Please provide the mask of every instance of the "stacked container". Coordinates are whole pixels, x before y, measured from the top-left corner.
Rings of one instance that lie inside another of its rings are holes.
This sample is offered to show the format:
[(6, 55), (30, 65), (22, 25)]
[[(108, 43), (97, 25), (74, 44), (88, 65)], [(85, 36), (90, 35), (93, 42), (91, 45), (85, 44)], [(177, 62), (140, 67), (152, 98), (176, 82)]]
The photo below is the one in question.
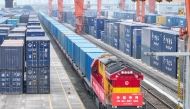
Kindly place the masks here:
[(86, 18), (85, 16), (83, 20), (85, 21), (83, 21), (84, 25), (84, 32), (88, 34), (89, 34), (90, 28), (90, 26), (94, 26), (94, 21), (95, 17), (91, 16), (86, 16)]
[(50, 42), (48, 38), (49, 37), (34, 37), (36, 38), (31, 37), (27, 37), (26, 40), (26, 93), (50, 93)]
[[(184, 56), (180, 56), (180, 77), (182, 82), (184, 80), (183, 76), (184, 78), (183, 74), (184, 76), (184, 72), (185, 68), (184, 70), (185, 66), (184, 68), (185, 62), (185, 57)], [(183, 40), (179, 38), (178, 39), (178, 52), (185, 52), (185, 45), (184, 40)]]
[(101, 31), (104, 31), (104, 19), (106, 18), (95, 18), (94, 22), (94, 26), (95, 36), (94, 37), (98, 39), (101, 39)]
[[(124, 33), (123, 31), (124, 35), (123, 33), (124, 37), (123, 36), (124, 40), (124, 53), (130, 56), (132, 56), (133, 50), (132, 51), (133, 43), (133, 29), (141, 29), (143, 27), (147, 27), (139, 24), (133, 24), (127, 23), (129, 24), (124, 24)], [(123, 40), (122, 38), (121, 40)]]
[[(152, 29), (151, 32), (151, 44), (150, 42), (151, 47), (150, 52), (162, 52), (163, 37), (163, 30), (159, 29), (155, 28), (157, 29)], [(162, 57), (160, 56), (151, 56), (150, 59), (150, 65), (158, 70), (160, 70), (161, 72), (162, 66)]]
[(117, 49), (121, 48), (120, 47), (119, 44), (120, 46), (120, 39), (119, 41), (120, 37), (120, 34), (119, 36), (120, 28), (119, 30), (120, 24), (120, 22), (114, 22), (113, 27), (112, 33), (113, 37), (113, 47)]
[[(177, 52), (177, 48), (178, 48), (177, 44), (179, 35), (179, 33), (174, 31), (163, 31), (162, 35), (163, 35), (162, 51), (165, 52)], [(177, 58), (173, 56), (163, 56), (162, 65), (162, 72), (164, 72), (164, 73), (169, 75), (174, 78), (177, 78)]]
[(28, 37), (41, 36), (45, 36), (45, 34), (44, 30), (40, 29), (31, 29), (26, 31), (26, 36)]
[(13, 24), (13, 27), (16, 27), (17, 25), (17, 23), (19, 23), (18, 19), (8, 19), (7, 22), (7, 24)]
[(3, 44), (1, 44), (0, 49), (0, 77), (1, 87), (0, 85), (1, 90), (0, 90), (2, 94), (19, 94), (23, 93), (23, 81), (24, 63), (24, 41), (22, 40), (4, 40)]

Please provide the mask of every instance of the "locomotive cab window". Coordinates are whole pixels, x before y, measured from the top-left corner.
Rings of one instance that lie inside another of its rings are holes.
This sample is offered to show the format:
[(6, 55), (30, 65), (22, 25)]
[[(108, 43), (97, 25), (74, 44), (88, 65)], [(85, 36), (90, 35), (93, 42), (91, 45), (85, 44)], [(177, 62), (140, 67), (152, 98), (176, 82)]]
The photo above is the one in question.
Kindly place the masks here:
[(96, 66), (93, 68), (95, 74), (96, 72), (97, 74), (97, 67)]

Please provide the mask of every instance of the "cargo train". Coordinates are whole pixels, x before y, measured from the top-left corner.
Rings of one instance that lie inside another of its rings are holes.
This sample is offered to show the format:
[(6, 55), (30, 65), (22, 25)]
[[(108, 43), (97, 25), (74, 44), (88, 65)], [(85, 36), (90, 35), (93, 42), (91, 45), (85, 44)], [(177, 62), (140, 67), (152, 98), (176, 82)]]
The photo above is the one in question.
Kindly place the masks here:
[(39, 12), (38, 15), (40, 19), (46, 27), (48, 29), (59, 46), (69, 59), (73, 66), (81, 76), (83, 79), (85, 86), (94, 100), (96, 104), (99, 109), (115, 109), (113, 108), (121, 109), (125, 109), (127, 108), (134, 109), (138, 108), (145, 109), (146, 107), (143, 94), (140, 90), (140, 83), (143, 79), (143, 75), (134, 69), (130, 68), (127, 64), (115, 56), (112, 55), (97, 47), (89, 41), (78, 35), (71, 30), (56, 21), (47, 15), (43, 13)]

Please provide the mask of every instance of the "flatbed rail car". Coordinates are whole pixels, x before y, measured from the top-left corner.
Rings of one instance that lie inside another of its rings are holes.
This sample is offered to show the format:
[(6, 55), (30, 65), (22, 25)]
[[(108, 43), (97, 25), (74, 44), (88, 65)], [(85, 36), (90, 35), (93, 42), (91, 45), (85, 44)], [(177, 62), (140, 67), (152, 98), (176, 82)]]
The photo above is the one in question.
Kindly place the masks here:
[[(61, 49), (65, 54), (75, 69), (83, 79), (86, 87), (92, 97), (95, 101), (98, 108), (101, 109), (112, 109), (116, 108), (119, 109), (123, 109), (127, 108), (134, 109), (138, 108), (145, 109), (146, 106), (143, 100), (143, 94), (140, 90), (140, 81), (143, 80), (143, 75), (127, 66), (124, 62), (120, 60), (115, 56), (111, 55), (97, 47), (90, 47), (88, 46), (90, 42), (80, 36), (76, 34), (72, 31), (48, 16), (40, 12), (39, 11), (38, 15), (40, 19), (46, 27), (51, 33), (53, 37)], [(77, 43), (85, 43), (87, 47), (78, 47)], [(80, 49), (78, 53), (74, 52), (75, 48)], [(74, 38), (67, 38), (72, 37)]]

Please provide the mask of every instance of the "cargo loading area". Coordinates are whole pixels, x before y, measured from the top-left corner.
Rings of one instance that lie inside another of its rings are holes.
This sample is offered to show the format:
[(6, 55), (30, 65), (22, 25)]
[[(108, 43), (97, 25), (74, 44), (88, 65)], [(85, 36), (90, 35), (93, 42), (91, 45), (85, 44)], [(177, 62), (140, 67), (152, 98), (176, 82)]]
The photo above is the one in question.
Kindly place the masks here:
[[(51, 71), (50, 75), (51, 79), (50, 84), (51, 88), (50, 89), (50, 94), (28, 94), (12, 95), (8, 95), (0, 94), (0, 109), (44, 109), (84, 109), (83, 106), (83, 105), (75, 90), (69, 80), (65, 70), (62, 65), (55, 51), (51, 45), (50, 48), (51, 54), (50, 73)], [(70, 91), (70, 95), (69, 92), (69, 90)]]

